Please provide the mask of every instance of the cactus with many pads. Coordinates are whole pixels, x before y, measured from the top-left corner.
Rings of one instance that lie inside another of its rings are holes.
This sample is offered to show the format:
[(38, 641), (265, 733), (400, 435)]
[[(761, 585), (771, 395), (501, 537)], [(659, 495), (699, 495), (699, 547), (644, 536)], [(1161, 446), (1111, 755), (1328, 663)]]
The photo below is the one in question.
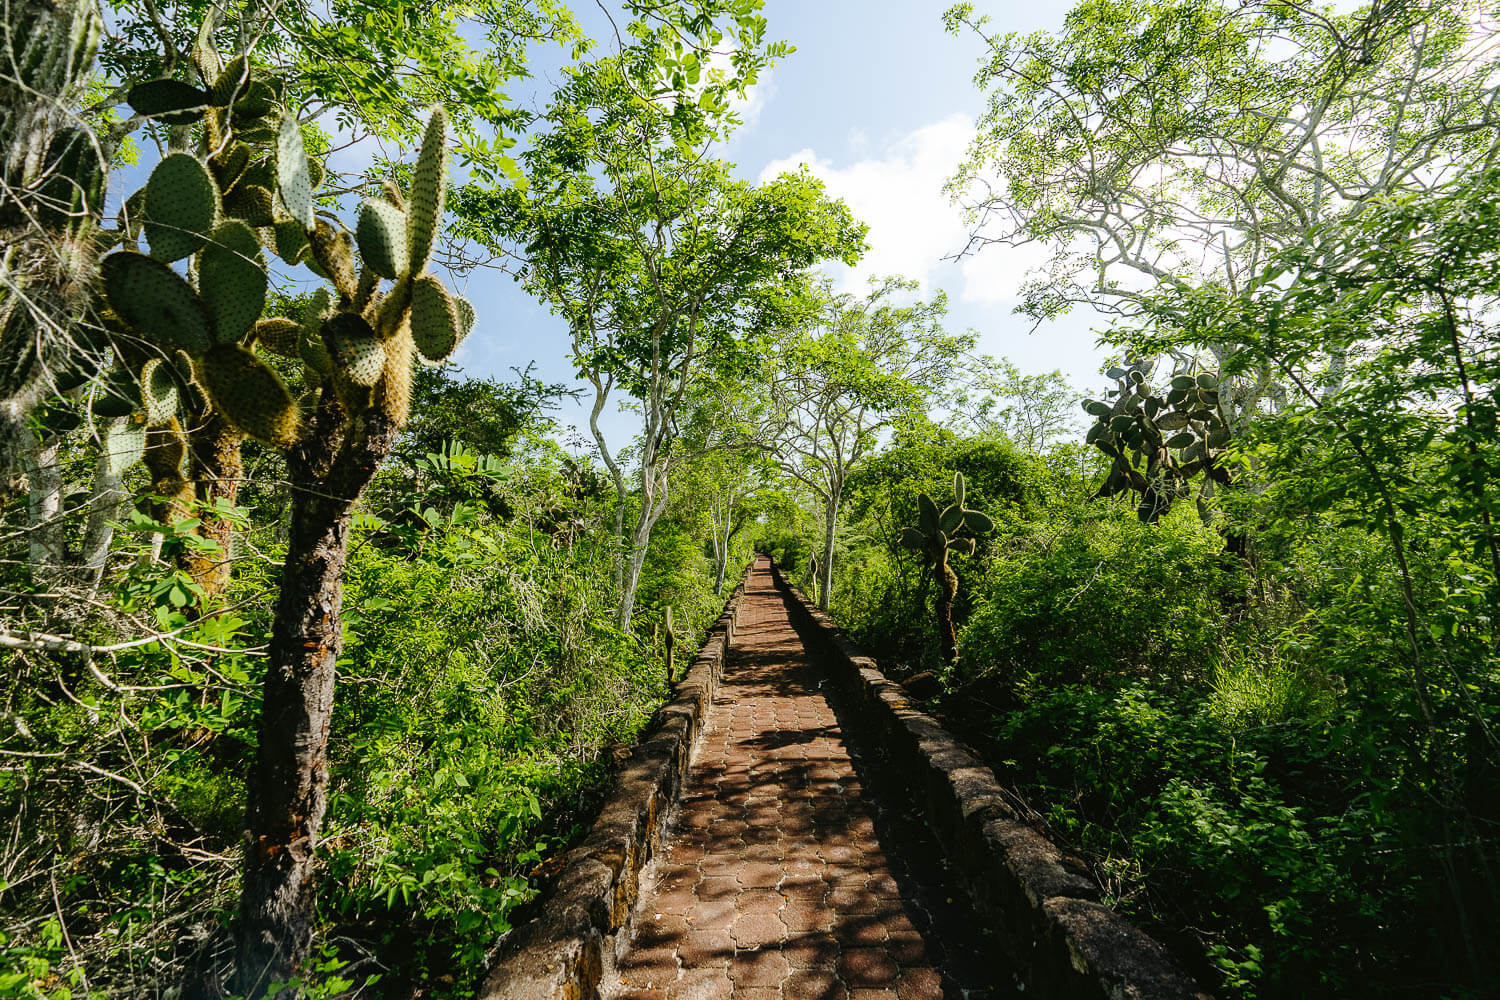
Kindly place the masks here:
[(918, 496), (919, 519), (917, 527), (907, 526), (902, 533), (902, 544), (921, 553), (925, 563), (933, 572), (938, 584), (937, 622), (944, 663), (953, 663), (956, 657), (956, 639), (952, 618), (952, 604), (958, 590), (958, 579), (948, 561), (951, 554), (970, 555), (976, 550), (976, 536), (990, 532), (995, 525), (986, 514), (965, 507), (966, 483), (962, 473), (954, 473), (954, 503), (941, 510), (929, 495), (922, 493)]

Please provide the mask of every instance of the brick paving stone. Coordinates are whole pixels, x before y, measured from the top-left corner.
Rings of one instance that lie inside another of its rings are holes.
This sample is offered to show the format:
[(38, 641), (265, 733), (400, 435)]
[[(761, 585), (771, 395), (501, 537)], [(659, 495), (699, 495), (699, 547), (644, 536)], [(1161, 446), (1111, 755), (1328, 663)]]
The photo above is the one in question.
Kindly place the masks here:
[(897, 981), (896, 990), (899, 1000), (941, 1000), (943, 993), (941, 978), (938, 973), (928, 967), (903, 971)]
[(696, 902), (688, 907), (685, 916), (691, 930), (717, 930), (729, 927), (737, 915), (733, 896), (725, 898)]
[(930, 847), (904, 859), (900, 843), (882, 844), (886, 826), (909, 810), (909, 802), (888, 809), (870, 796), (856, 771), (860, 739), (846, 740), (837, 713), (824, 695), (825, 676), (789, 623), (788, 607), (762, 562), (753, 570), (734, 643), (664, 849), (648, 870), (632, 941), (601, 992), (606, 1000), (933, 1000), (986, 995), (996, 981), (957, 983), (931, 959), (961, 951), (963, 945), (929, 949), (922, 934), (951, 931), (928, 910), (953, 892), (929, 891), (920, 877), (933, 867)]
[(844, 981), (852, 986), (867, 987), (888, 987), (894, 985), (900, 970), (887, 951), (882, 948), (854, 947), (843, 950), (838, 963), (839, 972)]
[(733, 920), (730, 931), (738, 949), (758, 949), (780, 944), (787, 937), (787, 926), (773, 914), (757, 913), (742, 913)]
[(783, 986), (783, 993), (785, 1000), (845, 1000), (848, 991), (832, 971), (803, 969), (791, 972)]
[(737, 952), (730, 962), (728, 976), (735, 984), (736, 988), (760, 986), (779, 986), (790, 974), (790, 965), (781, 951), (765, 950), (747, 950)]

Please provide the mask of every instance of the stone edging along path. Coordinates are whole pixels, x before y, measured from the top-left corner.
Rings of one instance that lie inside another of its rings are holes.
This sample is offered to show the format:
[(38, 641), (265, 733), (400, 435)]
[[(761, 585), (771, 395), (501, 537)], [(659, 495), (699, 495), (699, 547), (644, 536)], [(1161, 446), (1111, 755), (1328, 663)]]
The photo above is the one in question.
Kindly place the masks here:
[(1162, 945), (1099, 902), (1099, 888), (1081, 872), (1070, 868), (1059, 850), (1013, 813), (992, 771), (965, 749), (931, 717), (911, 706), (906, 690), (880, 673), (874, 660), (854, 646), (835, 623), (788, 582), (773, 561), (774, 578), (793, 595), (805, 641), (818, 638), (829, 670), (854, 699), (864, 723), (879, 731), (887, 756), (921, 804), (927, 820), (977, 911), (990, 924), (1028, 994), (1046, 998), (1099, 998), (1103, 1000), (1208, 1000)]
[(666, 818), (680, 794), (691, 752), (713, 700), (744, 597), (748, 568), (681, 682), (674, 686), (674, 699), (658, 711), (658, 719), (621, 768), (616, 784), (585, 840), (565, 855), (562, 871), (537, 915), (511, 933), (478, 993), (480, 1000), (586, 1000), (596, 995), (608, 955), (629, 939), (628, 924), (638, 896), (640, 871), (659, 848)]

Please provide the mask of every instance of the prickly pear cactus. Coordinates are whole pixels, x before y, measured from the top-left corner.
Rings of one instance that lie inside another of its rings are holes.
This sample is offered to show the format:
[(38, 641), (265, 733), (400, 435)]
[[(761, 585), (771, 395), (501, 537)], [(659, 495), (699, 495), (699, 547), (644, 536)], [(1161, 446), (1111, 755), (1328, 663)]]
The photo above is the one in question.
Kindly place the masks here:
[(938, 607), (938, 629), (945, 662), (953, 663), (956, 655), (956, 640), (952, 620), (952, 603), (958, 588), (958, 578), (949, 564), (949, 556), (954, 553), (968, 555), (976, 550), (976, 536), (993, 531), (993, 521), (985, 514), (965, 507), (966, 483), (961, 473), (954, 473), (954, 503), (941, 511), (930, 496), (924, 493), (918, 495), (919, 525), (903, 528), (902, 543), (922, 554), (924, 561), (932, 570), (939, 586)]
[[(409, 193), (387, 188), (362, 206), (354, 234), (316, 209), (315, 191), (320, 172), (306, 157), (297, 120), (285, 113), (274, 130), (263, 124), (278, 96), (244, 60), (235, 60), (207, 90), (167, 79), (133, 88), (129, 99), (136, 110), (170, 123), (202, 122), (205, 133), (219, 136), (218, 153), (205, 159), (183, 152), (166, 157), (154, 170), (141, 196), (127, 199), (121, 227), (124, 247), (102, 259), (104, 304), (115, 319), (158, 351), (137, 372), (145, 423), (156, 428), (173, 423), (182, 394), (162, 360), (178, 351), (188, 356), (191, 381), (218, 415), (243, 434), (282, 451), (295, 447), (307, 427), (301, 407), (275, 369), (260, 358), (261, 351), (302, 362), (309, 404), (328, 391), (349, 414), (377, 406), (399, 425), (407, 416), (413, 355), (437, 364), (451, 356), (474, 322), (474, 308), (426, 271), (445, 199), (447, 116), (438, 108), (430, 116)], [(267, 251), (292, 266), (302, 262), (332, 282), (299, 317), (263, 317), (268, 287)], [(192, 257), (191, 283), (169, 264)], [(150, 253), (140, 252), (136, 239), (144, 234)]]
[[(96, 137), (81, 121), (60, 113), (59, 109), (78, 106), (91, 78), (103, 23), (95, 0), (10, 0), (0, 21), (0, 192), (0, 244), (5, 250), (0, 273), (0, 327), (0, 394), (25, 410), (43, 401), (54, 389), (52, 375), (76, 363), (96, 372), (105, 359), (104, 351), (91, 343), (85, 331), (88, 294), (97, 277), (96, 229), (103, 201), (106, 163)], [(20, 427), (9, 416), (0, 425), (0, 467), (9, 467), (21, 442)]]
[(1230, 443), (1232, 432), (1220, 406), (1220, 379), (1208, 373), (1179, 373), (1170, 380), (1163, 395), (1149, 384), (1151, 363), (1137, 360), (1106, 372), (1118, 385), (1101, 400), (1084, 400), (1083, 409), (1096, 419), (1085, 439), (1111, 458), (1111, 470), (1094, 495), (1107, 498), (1130, 490), (1139, 496), (1136, 513), (1144, 523), (1154, 523), (1178, 500), (1191, 494), (1191, 481), (1201, 474), (1207, 484), (1228, 485), (1233, 477), (1220, 460), (1222, 449)]

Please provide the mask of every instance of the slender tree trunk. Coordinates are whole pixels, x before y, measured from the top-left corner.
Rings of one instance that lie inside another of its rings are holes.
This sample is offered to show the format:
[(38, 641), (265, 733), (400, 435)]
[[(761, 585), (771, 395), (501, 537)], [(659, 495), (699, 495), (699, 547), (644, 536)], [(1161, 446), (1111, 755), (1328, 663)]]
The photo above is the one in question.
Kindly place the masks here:
[[(256, 759), (248, 781), (247, 842), (244, 884), (237, 924), (236, 990), (248, 998), (260, 998), (271, 984), (291, 978), (310, 941), (314, 919), (313, 862), (326, 803), (328, 779), (327, 747), (335, 686), (335, 664), (342, 647), (341, 605), (350, 518), (359, 495), (394, 444), (399, 425), (377, 409), (356, 419), (336, 457), (329, 461), (325, 442), (335, 435), (315, 431), (288, 458), (294, 490), (291, 532), (269, 652)], [(332, 408), (326, 403), (319, 422), (334, 421)]]
[(721, 595), (726, 577), (727, 569), (727, 561), (732, 538), (731, 518), (726, 518), (723, 535), (719, 536), (716, 531), (716, 572), (715, 595)]
[(640, 577), (649, 546), (650, 536), (660, 512), (654, 514), (643, 505), (629, 542), (628, 557), (625, 561), (625, 577), (616, 622), (618, 628), (626, 632), (631, 631), (634, 607)]
[(831, 492), (825, 506), (825, 527), (822, 556), (819, 568), (821, 578), (818, 582), (818, 605), (821, 610), (827, 611), (830, 603), (833, 575), (833, 562), (839, 500), (837, 492)]
[(62, 530), (61, 514), (63, 485), (59, 459), (59, 439), (52, 438), (38, 446), (27, 457), (28, 491), (28, 533), (29, 561), (34, 580), (40, 583), (51, 581), (66, 563), (65, 541)]
[(123, 488), (123, 473), (114, 470), (108, 456), (101, 455), (97, 460), (89, 511), (80, 558), (80, 562), (89, 586), (96, 587), (102, 575), (114, 533), (113, 522), (117, 520), (128, 495)]

